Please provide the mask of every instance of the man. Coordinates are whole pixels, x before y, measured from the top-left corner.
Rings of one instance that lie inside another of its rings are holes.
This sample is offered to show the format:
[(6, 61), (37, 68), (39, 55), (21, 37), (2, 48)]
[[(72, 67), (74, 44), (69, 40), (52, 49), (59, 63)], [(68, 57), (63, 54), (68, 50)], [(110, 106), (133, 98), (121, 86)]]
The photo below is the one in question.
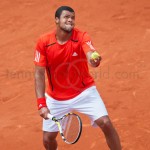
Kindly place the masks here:
[[(94, 48), (90, 38), (86, 32), (82, 32), (75, 28), (75, 13), (73, 9), (67, 6), (62, 6), (57, 9), (55, 14), (56, 30), (50, 33), (41, 36), (37, 43), (36, 47), (35, 56), (35, 89), (36, 93), (39, 112), (40, 116), (44, 118), (43, 121), (43, 140), (44, 146), (46, 150), (56, 150), (57, 146), (56, 137), (58, 133), (58, 129), (54, 122), (47, 118), (47, 114), (50, 113), (56, 117), (60, 117), (69, 112), (74, 110), (87, 115), (91, 119), (92, 125), (96, 125), (100, 127), (105, 135), (106, 139), (108, 145), (111, 150), (121, 150), (120, 141), (118, 135), (111, 122), (104, 104), (95, 86), (93, 79), (89, 73), (88, 68), (88, 63), (93, 67), (99, 66), (101, 58)], [(46, 95), (45, 93), (45, 69), (47, 73), (48, 81)]]

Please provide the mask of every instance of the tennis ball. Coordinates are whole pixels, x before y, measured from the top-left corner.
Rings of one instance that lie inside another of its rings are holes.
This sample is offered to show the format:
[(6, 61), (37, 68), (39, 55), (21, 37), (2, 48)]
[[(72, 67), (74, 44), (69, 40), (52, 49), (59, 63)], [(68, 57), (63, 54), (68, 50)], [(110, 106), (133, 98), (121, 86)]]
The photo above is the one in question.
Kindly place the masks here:
[(92, 59), (96, 59), (100, 57), (100, 56), (97, 52), (93, 52), (91, 56)]

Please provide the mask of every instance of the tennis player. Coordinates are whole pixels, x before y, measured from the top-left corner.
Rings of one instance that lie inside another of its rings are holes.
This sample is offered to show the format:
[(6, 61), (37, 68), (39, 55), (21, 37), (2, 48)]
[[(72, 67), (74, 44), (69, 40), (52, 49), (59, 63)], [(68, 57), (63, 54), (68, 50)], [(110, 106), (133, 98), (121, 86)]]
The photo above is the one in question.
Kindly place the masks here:
[[(58, 133), (58, 129), (56, 124), (54, 122), (47, 118), (47, 114), (50, 113), (56, 117), (60, 117), (67, 113), (72, 111), (76, 111), (82, 113), (86, 115), (90, 118), (92, 126), (99, 126), (102, 130), (105, 136), (108, 145), (111, 150), (121, 150), (121, 147), (119, 137), (111, 122), (104, 104), (96, 88), (94, 81), (89, 72), (88, 68), (88, 64), (93, 67), (99, 66), (101, 59), (100, 55), (94, 58), (92, 54), (96, 52), (94, 47), (89, 36), (86, 32), (82, 32), (74, 27), (75, 25), (75, 13), (73, 9), (67, 6), (60, 6), (56, 11), (55, 15), (56, 29), (50, 33), (41, 36), (38, 41), (36, 46), (34, 64), (35, 62), (35, 88), (37, 99), (38, 108), (40, 116), (43, 117), (43, 140), (44, 146), (46, 150), (57, 150), (57, 144), (56, 137)], [(48, 78), (48, 84), (46, 89), (45, 78), (45, 70)]]

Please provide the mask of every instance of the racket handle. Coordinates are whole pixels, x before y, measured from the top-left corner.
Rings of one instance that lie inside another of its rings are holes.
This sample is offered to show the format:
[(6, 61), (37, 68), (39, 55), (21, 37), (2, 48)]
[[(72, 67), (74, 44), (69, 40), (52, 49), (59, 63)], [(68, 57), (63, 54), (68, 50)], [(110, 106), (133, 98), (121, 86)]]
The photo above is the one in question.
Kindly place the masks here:
[(54, 116), (49, 113), (47, 114), (47, 118), (51, 119), (52, 120), (53, 120)]

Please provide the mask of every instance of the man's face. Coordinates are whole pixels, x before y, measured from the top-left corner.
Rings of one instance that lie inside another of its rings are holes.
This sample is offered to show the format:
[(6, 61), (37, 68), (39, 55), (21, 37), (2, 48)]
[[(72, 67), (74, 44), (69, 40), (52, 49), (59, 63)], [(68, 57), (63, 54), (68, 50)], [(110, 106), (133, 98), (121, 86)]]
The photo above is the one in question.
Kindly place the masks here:
[(63, 13), (60, 15), (60, 18), (56, 18), (56, 23), (59, 27), (60, 29), (64, 30), (64, 31), (69, 33), (70, 32), (71, 32), (75, 25), (75, 13), (74, 12), (70, 12), (65, 10), (61, 12)]

